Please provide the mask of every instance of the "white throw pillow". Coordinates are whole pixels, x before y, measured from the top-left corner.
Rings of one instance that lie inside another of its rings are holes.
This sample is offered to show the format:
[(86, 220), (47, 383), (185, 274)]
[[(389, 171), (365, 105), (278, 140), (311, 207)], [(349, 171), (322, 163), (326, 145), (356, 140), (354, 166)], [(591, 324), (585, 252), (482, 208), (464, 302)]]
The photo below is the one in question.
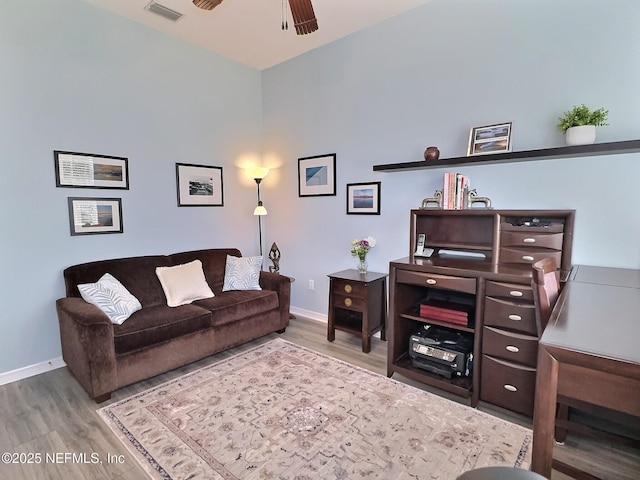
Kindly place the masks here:
[(120, 325), (134, 313), (142, 308), (140, 303), (137, 298), (130, 293), (117, 279), (107, 272), (96, 283), (84, 284), (79, 284), (78, 289), (82, 297), (85, 301), (94, 305), (104, 312), (114, 324)]
[(211, 290), (207, 282), (203, 271), (202, 262), (199, 260), (195, 260), (185, 264), (169, 267), (156, 267), (156, 274), (161, 284), (167, 300), (167, 305), (171, 307), (176, 307), (182, 305), (189, 304), (196, 300), (214, 297), (214, 293)]
[(237, 290), (262, 290), (259, 284), (259, 280), (263, 258), (262, 256), (244, 257), (234, 257), (227, 254), (223, 288), (222, 291)]

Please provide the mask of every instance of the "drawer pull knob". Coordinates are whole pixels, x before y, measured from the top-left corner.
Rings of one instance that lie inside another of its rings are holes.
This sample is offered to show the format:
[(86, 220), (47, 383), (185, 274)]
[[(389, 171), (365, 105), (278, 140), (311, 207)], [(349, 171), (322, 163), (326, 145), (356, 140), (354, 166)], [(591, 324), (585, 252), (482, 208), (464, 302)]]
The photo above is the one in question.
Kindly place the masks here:
[(528, 238), (524, 238), (523, 241), (525, 243), (535, 243), (537, 239), (529, 237)]
[(515, 314), (511, 314), (507, 317), (511, 320), (518, 321), (522, 320), (522, 317), (519, 315)]
[(513, 290), (509, 292), (509, 296), (510, 295), (514, 297), (519, 297), (523, 296), (523, 292), (521, 291)]
[(525, 255), (521, 257), (523, 259), (521, 260), (529, 261), (533, 261), (534, 259), (534, 257), (529, 255)]
[(352, 304), (352, 300), (350, 298), (346, 298), (344, 301), (344, 304), (348, 307), (350, 307)]
[(502, 387), (504, 387), (504, 389), (510, 392), (517, 392), (517, 387), (514, 386), (509, 384), (506, 384)]
[(509, 345), (507, 347), (506, 345), (506, 350), (513, 353), (517, 353), (519, 352), (519, 348), (517, 346)]
[(438, 282), (434, 279), (430, 278), (426, 280), (426, 283), (430, 285), (434, 285)]
[(350, 284), (346, 284), (344, 287), (344, 291), (347, 293), (351, 293), (352, 291), (352, 286)]

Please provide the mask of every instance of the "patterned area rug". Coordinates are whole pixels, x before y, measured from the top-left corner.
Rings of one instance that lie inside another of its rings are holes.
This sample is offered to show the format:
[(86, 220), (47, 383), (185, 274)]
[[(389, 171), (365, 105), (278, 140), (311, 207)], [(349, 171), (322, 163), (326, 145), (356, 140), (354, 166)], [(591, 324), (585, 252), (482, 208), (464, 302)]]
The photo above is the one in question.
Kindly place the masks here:
[(282, 340), (277, 339), (99, 410), (100, 415), (153, 479), (241, 479), (245, 480), (370, 479), (454, 479), (464, 471), (488, 465), (504, 465), (528, 468), (530, 459), (531, 431), (476, 410)]

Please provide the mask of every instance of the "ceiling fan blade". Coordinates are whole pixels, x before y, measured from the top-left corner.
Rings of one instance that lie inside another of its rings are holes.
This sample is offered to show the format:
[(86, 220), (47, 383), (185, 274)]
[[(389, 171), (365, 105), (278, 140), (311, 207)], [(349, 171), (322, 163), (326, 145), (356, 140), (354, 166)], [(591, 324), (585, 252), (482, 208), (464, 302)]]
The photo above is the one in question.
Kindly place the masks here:
[(297, 35), (303, 35), (308, 34), (318, 30), (318, 23), (312, 5), (311, 0), (289, 0), (289, 2)]
[(223, 1), (221, 0), (192, 0), (193, 4), (198, 7), (205, 10), (211, 10), (217, 6)]

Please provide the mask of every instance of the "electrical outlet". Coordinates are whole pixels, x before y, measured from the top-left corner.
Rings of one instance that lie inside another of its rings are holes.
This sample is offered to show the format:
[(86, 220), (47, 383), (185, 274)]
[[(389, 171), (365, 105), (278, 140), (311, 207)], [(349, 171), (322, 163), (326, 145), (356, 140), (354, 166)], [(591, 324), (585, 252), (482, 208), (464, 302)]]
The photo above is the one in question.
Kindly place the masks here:
[(310, 290), (314, 290), (315, 286), (314, 288), (314, 281), (313, 279), (309, 279), (308, 282), (308, 289)]

